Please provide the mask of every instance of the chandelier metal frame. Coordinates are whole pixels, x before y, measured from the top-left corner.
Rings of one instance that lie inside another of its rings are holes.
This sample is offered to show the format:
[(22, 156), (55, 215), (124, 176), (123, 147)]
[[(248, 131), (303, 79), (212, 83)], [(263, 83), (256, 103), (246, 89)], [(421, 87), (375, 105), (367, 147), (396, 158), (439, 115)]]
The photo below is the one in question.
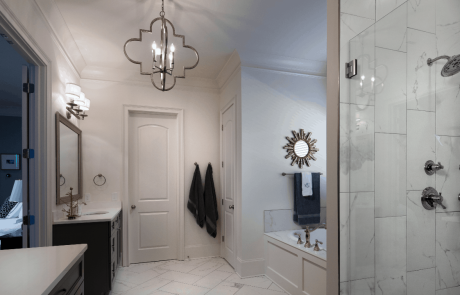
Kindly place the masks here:
[[(185, 71), (193, 69), (199, 64), (199, 55), (197, 51), (194, 47), (185, 44), (185, 36), (183, 35), (176, 34), (174, 26), (171, 21), (165, 18), (164, 5), (164, 0), (162, 0), (162, 11), (160, 12), (160, 16), (151, 21), (149, 30), (143, 29), (139, 29), (139, 38), (132, 38), (126, 41), (124, 45), (124, 53), (127, 59), (131, 62), (139, 65), (141, 75), (151, 75), (151, 81), (155, 88), (162, 91), (169, 91), (175, 86), (177, 78), (185, 78)], [(156, 55), (153, 51), (153, 60), (154, 66), (152, 67), (153, 71), (151, 72), (144, 72), (142, 69), (142, 62), (131, 59), (126, 52), (127, 45), (132, 42), (142, 42), (142, 33), (152, 33), (153, 24), (158, 21), (161, 21), (161, 40), (160, 47), (161, 51), (160, 55), (159, 66), (156, 65)], [(174, 64), (171, 60), (169, 69), (166, 64), (166, 60), (168, 49), (168, 29), (167, 24), (171, 25), (173, 37), (182, 38), (182, 46), (192, 50), (195, 52), (197, 60), (193, 66), (187, 67), (183, 66), (183, 75), (173, 75)], [(173, 85), (166, 89), (166, 76), (167, 74), (173, 77), (174, 79)], [(160, 87), (155, 84), (154, 75), (160, 73)]]

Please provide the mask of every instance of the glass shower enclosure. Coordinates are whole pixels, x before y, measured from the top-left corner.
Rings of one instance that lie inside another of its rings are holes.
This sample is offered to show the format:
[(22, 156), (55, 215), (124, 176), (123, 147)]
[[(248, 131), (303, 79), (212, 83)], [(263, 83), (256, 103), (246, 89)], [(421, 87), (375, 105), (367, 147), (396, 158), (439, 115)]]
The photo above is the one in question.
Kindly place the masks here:
[(340, 60), (341, 64), (340, 95), (340, 294), (361, 295), (376, 294), (459, 295), (460, 291), (460, 75), (460, 60), (454, 58), (460, 54), (460, 0), (341, 0)]

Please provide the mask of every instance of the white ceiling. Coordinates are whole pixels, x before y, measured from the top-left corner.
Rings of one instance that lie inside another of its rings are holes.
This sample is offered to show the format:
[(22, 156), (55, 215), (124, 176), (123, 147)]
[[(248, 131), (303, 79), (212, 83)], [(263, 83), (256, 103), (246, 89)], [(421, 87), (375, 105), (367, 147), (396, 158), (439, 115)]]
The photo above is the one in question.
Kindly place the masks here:
[[(285, 61), (286, 67), (297, 67), (297, 72), (303, 72), (301, 68), (303, 64), (315, 63), (326, 66), (326, 0), (165, 0), (165, 8), (166, 16), (175, 26), (177, 34), (185, 35), (187, 44), (196, 48), (200, 55), (200, 62), (197, 68), (186, 74), (190, 76), (213, 79), (219, 74), (232, 52), (236, 49), (242, 60), (250, 64), (252, 60), (257, 67), (264, 63), (267, 68)], [(123, 54), (123, 46), (126, 40), (138, 36), (140, 28), (148, 29), (151, 20), (157, 17), (161, 9), (161, 0), (54, 0), (80, 52), (88, 67), (98, 67), (122, 70), (137, 70), (138, 66), (129, 62)], [(186, 53), (184, 63), (192, 63), (193, 54)], [(183, 55), (178, 51), (176, 56)], [(149, 52), (144, 52), (147, 57)]]

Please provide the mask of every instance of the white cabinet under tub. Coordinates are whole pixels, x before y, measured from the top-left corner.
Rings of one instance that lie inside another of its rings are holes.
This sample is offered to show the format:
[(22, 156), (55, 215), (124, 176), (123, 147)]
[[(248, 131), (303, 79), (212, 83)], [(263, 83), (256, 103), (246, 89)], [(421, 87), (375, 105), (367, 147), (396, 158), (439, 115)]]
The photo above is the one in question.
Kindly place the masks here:
[[(268, 233), (264, 235), (265, 251), (265, 273), (274, 282), (292, 295), (326, 295), (326, 264), (326, 249), (317, 252), (312, 249), (305, 249), (303, 244), (298, 245), (294, 240), (289, 237), (294, 231), (288, 231), (284, 232)], [(312, 245), (316, 239), (312, 239)]]

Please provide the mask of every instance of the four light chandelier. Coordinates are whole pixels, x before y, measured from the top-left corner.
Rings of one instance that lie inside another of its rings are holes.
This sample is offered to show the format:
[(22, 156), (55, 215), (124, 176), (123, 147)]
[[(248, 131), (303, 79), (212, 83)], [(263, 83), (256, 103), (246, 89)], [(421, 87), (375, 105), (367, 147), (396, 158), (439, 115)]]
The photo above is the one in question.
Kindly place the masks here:
[[(151, 22), (149, 30), (141, 29), (139, 31), (139, 38), (132, 38), (126, 41), (124, 45), (124, 53), (129, 61), (140, 66), (140, 75), (151, 75), (151, 81), (155, 88), (162, 91), (166, 91), (170, 90), (175, 86), (177, 78), (185, 78), (185, 70), (189, 70), (194, 68), (198, 65), (199, 59), (198, 52), (192, 47), (185, 44), (185, 36), (176, 34), (174, 26), (169, 20), (165, 18), (164, 5), (164, 0), (162, 0), (162, 10), (160, 13), (160, 17), (156, 18)], [(142, 43), (142, 33), (152, 33), (153, 24), (158, 21), (162, 22), (160, 32), (162, 37), (158, 46), (154, 40), (152, 47), (152, 71), (145, 72), (142, 68), (142, 62), (131, 59), (126, 52), (127, 45), (131, 42), (137, 41)], [(190, 67), (183, 67), (183, 76), (173, 75), (175, 47), (172, 43), (169, 48), (168, 39), (168, 24), (172, 30), (172, 36), (182, 38), (182, 46), (194, 51), (196, 55), (196, 63)], [(175, 79), (170, 87), (166, 87), (166, 79), (167, 75), (171, 76)], [(156, 74), (160, 74), (160, 85), (157, 85), (154, 80)]]

